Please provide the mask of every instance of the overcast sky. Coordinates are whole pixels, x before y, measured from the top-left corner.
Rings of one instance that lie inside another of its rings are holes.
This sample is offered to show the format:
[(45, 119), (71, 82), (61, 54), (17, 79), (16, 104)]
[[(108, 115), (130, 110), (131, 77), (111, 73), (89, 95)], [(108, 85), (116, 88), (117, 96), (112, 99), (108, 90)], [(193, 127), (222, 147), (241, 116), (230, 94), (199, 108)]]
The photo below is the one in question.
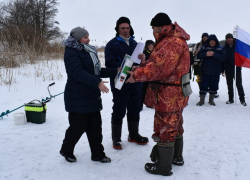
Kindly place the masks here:
[(128, 17), (135, 32), (135, 37), (137, 41), (144, 41), (148, 39), (154, 40), (150, 23), (151, 20), (157, 13), (162, 12), (167, 13), (173, 22), (177, 22), (192, 37), (188, 43), (195, 43), (199, 41), (203, 32), (207, 32), (210, 34), (215, 34), (219, 40), (222, 40), (228, 32), (232, 33), (235, 26), (237, 25), (248, 32), (250, 32), (250, 0), (59, 0), (60, 4), (58, 7), (59, 12), (56, 18), (60, 24), (59, 26), (62, 31), (66, 32), (70, 32), (71, 29), (78, 26), (83, 26), (88, 30), (90, 35), (91, 43), (100, 45), (114, 37), (116, 33), (114, 29), (118, 18), (122, 16)]

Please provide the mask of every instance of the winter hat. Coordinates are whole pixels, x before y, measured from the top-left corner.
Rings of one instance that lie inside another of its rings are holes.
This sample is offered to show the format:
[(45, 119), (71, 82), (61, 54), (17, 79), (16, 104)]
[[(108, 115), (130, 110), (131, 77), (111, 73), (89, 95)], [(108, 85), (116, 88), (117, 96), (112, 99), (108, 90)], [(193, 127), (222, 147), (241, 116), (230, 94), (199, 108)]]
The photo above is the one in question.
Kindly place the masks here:
[(70, 37), (71, 35), (76, 41), (80, 41), (84, 36), (89, 35), (88, 31), (86, 29), (79, 27), (75, 27), (77, 28), (73, 28), (70, 33)]
[(168, 15), (164, 13), (159, 13), (153, 18), (152, 19), (150, 25), (153, 26), (160, 27), (158, 26), (170, 25), (172, 22)]
[(201, 37), (202, 38), (205, 36), (209, 37), (207, 36), (209, 36), (208, 33), (203, 33)]
[(130, 24), (130, 20), (126, 17), (121, 17), (117, 20), (115, 29), (117, 33), (116, 35), (119, 36), (119, 25), (123, 23), (126, 23), (130, 25), (130, 35), (133, 36), (134, 34), (134, 32), (132, 26)]
[(232, 38), (234, 38), (232, 34), (230, 33), (228, 33), (225, 37), (225, 39)]
[(151, 44), (154, 45), (155, 45), (155, 42), (151, 40), (147, 40), (145, 44), (146, 47)]

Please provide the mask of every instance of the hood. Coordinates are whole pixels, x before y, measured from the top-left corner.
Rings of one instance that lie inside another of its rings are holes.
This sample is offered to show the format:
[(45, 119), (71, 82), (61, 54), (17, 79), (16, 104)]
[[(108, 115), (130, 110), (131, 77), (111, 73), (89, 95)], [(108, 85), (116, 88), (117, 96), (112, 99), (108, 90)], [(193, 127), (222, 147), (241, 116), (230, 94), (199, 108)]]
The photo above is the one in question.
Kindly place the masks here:
[(174, 24), (171, 24), (167, 26), (163, 26), (163, 28), (161, 32), (160, 33), (156, 33), (154, 34), (157, 42), (162, 41), (160, 40), (164, 38), (165, 37), (170, 36), (183, 38), (184, 40), (188, 40), (190, 39), (190, 35), (186, 33), (186, 31), (182, 28), (175, 22)]
[(153, 44), (155, 47), (155, 42), (151, 40), (147, 40), (145, 44), (144, 49), (145, 50), (149, 51), (147, 47), (149, 46), (147, 45)]
[(65, 47), (73, 48), (74, 49), (78, 49), (76, 50), (81, 51), (83, 48), (83, 46), (71, 36), (69, 36), (68, 39), (67, 38), (64, 42)]
[(211, 40), (214, 40), (216, 43), (215, 47), (220, 46), (220, 44), (216, 36), (217, 35), (212, 34), (211, 36), (210, 34), (207, 40), (207, 46), (210, 46), (209, 43)]

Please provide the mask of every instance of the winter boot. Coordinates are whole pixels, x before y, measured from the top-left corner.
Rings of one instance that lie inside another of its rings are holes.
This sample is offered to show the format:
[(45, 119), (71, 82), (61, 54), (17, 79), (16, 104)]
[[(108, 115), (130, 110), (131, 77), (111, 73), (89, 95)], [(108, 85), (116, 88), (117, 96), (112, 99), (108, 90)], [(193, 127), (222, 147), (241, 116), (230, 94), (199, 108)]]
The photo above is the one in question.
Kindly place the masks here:
[(181, 138), (177, 139), (176, 138), (174, 149), (174, 154), (172, 164), (176, 165), (181, 166), (184, 164), (184, 160), (182, 155), (183, 149), (183, 139), (181, 135)]
[(200, 101), (195, 105), (200, 106), (204, 105), (205, 97), (206, 95), (205, 94), (201, 94), (200, 97)]
[(243, 106), (247, 106), (246, 102), (245, 101), (245, 97), (240, 97), (240, 101)]
[(215, 94), (215, 98), (218, 98), (219, 96), (219, 94)]
[(117, 150), (121, 150), (123, 148), (122, 146), (121, 135), (122, 129), (122, 125), (116, 125), (112, 124), (112, 136), (113, 144), (113, 148)]
[[(150, 173), (152, 174), (156, 174), (165, 176), (169, 176), (173, 174), (171, 170), (172, 170), (172, 163), (174, 151), (174, 146), (170, 147), (164, 147), (156, 145), (153, 149), (151, 154), (151, 158), (154, 163), (146, 163), (145, 166), (145, 170)], [(152, 154), (156, 154), (154, 155), (152, 157)]]
[(110, 163), (111, 161), (112, 160), (108, 157), (106, 156), (102, 158), (95, 158), (91, 157), (91, 160), (94, 161), (98, 161), (102, 163)]
[(234, 100), (232, 99), (228, 99), (230, 100), (226, 101), (226, 104), (230, 104), (234, 103)]
[(76, 162), (77, 160), (73, 153), (74, 152), (67, 152), (63, 147), (63, 145), (60, 151), (60, 153), (64, 158), (65, 156), (66, 161), (70, 162), (73, 163), (71, 162)]
[(210, 94), (209, 97), (209, 104), (215, 106), (216, 105), (214, 101), (215, 95), (216, 94)]
[(144, 145), (148, 143), (149, 142), (147, 137), (143, 137), (138, 133), (139, 129), (139, 122), (129, 122), (128, 120), (128, 129), (129, 133), (128, 140), (130, 142), (134, 142), (140, 145)]

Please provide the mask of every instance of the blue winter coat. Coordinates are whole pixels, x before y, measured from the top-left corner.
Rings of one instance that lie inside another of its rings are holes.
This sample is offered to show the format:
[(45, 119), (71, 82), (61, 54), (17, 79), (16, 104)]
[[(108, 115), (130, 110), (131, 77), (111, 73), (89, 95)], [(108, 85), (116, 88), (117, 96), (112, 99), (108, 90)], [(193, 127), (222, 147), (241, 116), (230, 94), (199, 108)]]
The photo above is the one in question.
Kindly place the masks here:
[(64, 45), (66, 45), (64, 57), (64, 61), (67, 74), (67, 81), (64, 94), (65, 108), (67, 112), (72, 112), (85, 114), (100, 111), (102, 110), (102, 105), (101, 94), (98, 85), (102, 79), (99, 77), (106, 77), (115, 76), (117, 73), (117, 68), (110, 69), (102, 68), (100, 72), (100, 76), (96, 76), (94, 72), (94, 67), (92, 59), (89, 53), (84, 50), (79, 43), (72, 38), (69, 38)]
[[(222, 71), (222, 64), (226, 57), (226, 53), (224, 48), (218, 44), (220, 43), (215, 35), (210, 35), (207, 40), (207, 44), (201, 48), (202, 49), (198, 52), (197, 57), (198, 59), (202, 59), (201, 74), (216, 75), (220, 75), (220, 74)], [(212, 48), (209, 44), (210, 39), (216, 41), (216, 45), (213, 47)], [(213, 51), (214, 53), (214, 55), (210, 57), (206, 56), (206, 53), (209, 51)]]
[[(132, 54), (134, 50), (137, 45), (137, 42), (135, 41), (133, 36), (130, 37), (129, 42), (129, 47), (127, 44), (119, 35), (108, 42), (105, 48), (105, 66), (108, 68), (116, 68), (120, 67), (122, 62), (125, 55), (125, 54), (132, 55)], [(125, 89), (138, 88), (142, 88), (142, 83), (140, 82), (136, 82), (138, 83), (124, 83), (124, 84), (122, 88), (123, 90)], [(110, 78), (110, 81), (111, 89), (114, 89), (114, 78)], [(137, 66), (139, 64), (134, 63), (133, 65)], [(129, 74), (127, 77), (128, 80), (129, 76)]]

